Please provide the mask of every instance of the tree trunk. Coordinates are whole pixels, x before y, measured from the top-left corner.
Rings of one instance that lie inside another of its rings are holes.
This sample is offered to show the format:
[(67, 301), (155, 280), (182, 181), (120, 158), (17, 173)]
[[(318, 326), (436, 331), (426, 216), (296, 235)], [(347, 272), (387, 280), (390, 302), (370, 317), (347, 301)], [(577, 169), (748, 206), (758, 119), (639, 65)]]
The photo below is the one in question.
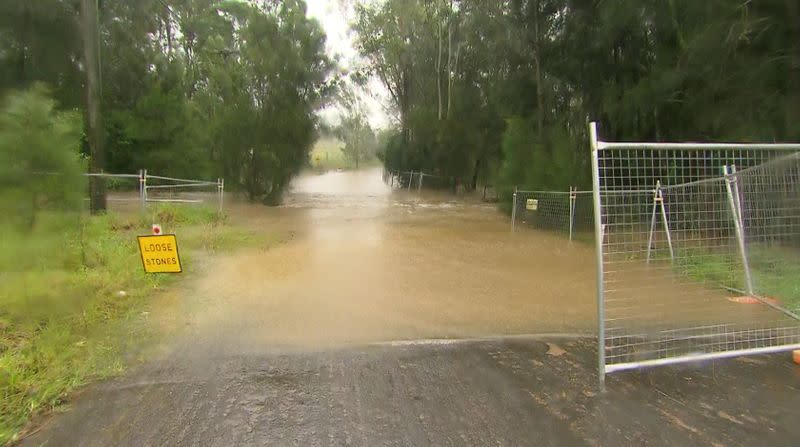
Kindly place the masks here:
[(401, 120), (401, 126), (402, 140), (405, 146), (410, 142), (410, 130), (409, 125), (410, 105), (411, 83), (410, 67), (408, 61), (404, 61), (402, 64), (402, 72), (401, 77), (402, 87), (399, 96)]
[[(81, 32), (83, 40), (83, 50), (85, 75), (86, 121), (86, 131), (90, 157), (89, 168), (90, 173), (98, 173), (103, 171), (105, 160), (104, 145), (104, 130), (102, 124), (101, 109), (101, 79), (99, 53), (99, 40), (97, 0), (81, 0)], [(101, 213), (106, 210), (105, 179), (93, 175), (89, 180), (90, 209), (93, 214)]]
[(791, 31), (793, 35), (790, 40), (792, 43), (792, 48), (788, 63), (789, 69), (789, 75), (788, 92), (786, 106), (786, 135), (782, 136), (790, 141), (795, 139), (800, 138), (800, 111), (797, 105), (800, 100), (800, 7), (796, 0), (785, 0), (788, 20), (791, 25)]
[[(436, 70), (437, 91), (438, 99), (438, 119), (441, 120), (443, 112), (442, 97), (441, 73), (442, 53), (442, 30), (441, 17), (437, 17), (438, 27), (438, 48)], [(437, 14), (439, 8), (437, 2)]]
[[(460, 50), (462, 46), (460, 42), (456, 44), (456, 48), (455, 53), (453, 64), (453, 74), (457, 73), (458, 71), (458, 64), (459, 60)], [(448, 103), (449, 103), (453, 102), (449, 98)], [(449, 105), (448, 108), (449, 110)]]
[(452, 80), (452, 12), (452, 0), (451, 0), (450, 5), (448, 12), (448, 58), (447, 62), (448, 80), (447, 103), (447, 118), (449, 119), (451, 115), (451, 102)]
[(533, 4), (534, 10), (534, 37), (533, 41), (534, 47), (534, 66), (537, 83), (537, 123), (538, 137), (541, 141), (543, 137), (544, 101), (543, 96), (542, 79), (540, 61), (540, 46), (539, 23), (539, 0), (534, 0)]
[(476, 190), (478, 177), (481, 163), (481, 158), (479, 158), (476, 162), (474, 168), (474, 170), (471, 184), (471, 188), (473, 191)]

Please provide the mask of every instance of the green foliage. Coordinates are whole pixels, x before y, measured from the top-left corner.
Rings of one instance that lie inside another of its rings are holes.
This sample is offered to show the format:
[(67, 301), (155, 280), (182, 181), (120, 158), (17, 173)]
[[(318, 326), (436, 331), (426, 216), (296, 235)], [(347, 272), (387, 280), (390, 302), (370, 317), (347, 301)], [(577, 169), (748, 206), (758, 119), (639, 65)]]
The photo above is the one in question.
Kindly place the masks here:
[(341, 123), (336, 132), (337, 136), (343, 141), (344, 145), (341, 149), (347, 161), (358, 170), (361, 163), (368, 162), (373, 159), (377, 142), (376, 137), (369, 124), (365, 120), (361, 114), (352, 112), (347, 116), (343, 117)]
[[(233, 186), (243, 188), (250, 199), (269, 204), (277, 204), (291, 177), (307, 164), (309, 150), (313, 142), (316, 120), (313, 112), (329, 93), (326, 81), (331, 65), (324, 53), (324, 36), (318, 24), (306, 18), (304, 2), (288, 1), (261, 8), (244, 4), (232, 4), (227, 8), (225, 17), (238, 31), (228, 39), (229, 50), (236, 56), (225, 56), (226, 69), (220, 72), (214, 64), (208, 63), (207, 86), (197, 92), (209, 103), (222, 100), (226, 108), (213, 112), (219, 117), (218, 134), (212, 137), (218, 143), (224, 178), (233, 179)], [(221, 58), (219, 54), (213, 56), (219, 65)]]
[[(100, 2), (102, 104), (106, 136), (106, 172), (134, 173), (143, 168), (162, 175), (195, 178), (227, 177), (230, 190), (244, 190), (251, 199), (276, 204), (291, 177), (306, 164), (316, 125), (315, 110), (325, 102), (337, 84), (330, 77), (331, 63), (324, 54), (325, 37), (318, 23), (307, 18), (304, 1), (250, 2), (214, 0), (144, 0)], [(72, 0), (45, 0), (33, 2), (3, 2), (0, 6), (0, 94), (29, 86), (36, 82), (46, 82), (63, 108), (71, 111), (83, 106), (82, 46), (77, 28), (79, 9)]]
[(124, 369), (123, 354), (131, 354), (152, 331), (147, 322), (146, 311), (153, 294), (174, 276), (144, 275), (135, 238), (137, 234), (147, 234), (154, 217), (160, 219), (166, 230), (179, 233), (182, 260), (187, 272), (192, 272), (195, 253), (229, 249), (244, 244), (260, 243), (251, 234), (225, 225), (224, 218), (212, 210), (200, 207), (160, 207), (152, 208), (152, 215), (147, 217), (108, 215), (86, 217), (79, 213), (44, 211), (32, 229), (24, 232), (5, 225), (0, 226), (0, 445), (9, 441), (32, 416), (60, 405), (71, 391), (91, 380), (119, 373)]
[(45, 209), (79, 210), (84, 191), (83, 168), (79, 156), (81, 120), (75, 113), (56, 112), (54, 102), (40, 84), (29, 90), (9, 95), (0, 111), (0, 202), (5, 210), (13, 210), (12, 216), (17, 220), (17, 224), (31, 228), (39, 211)]
[(343, 151), (344, 144), (338, 139), (326, 136), (317, 139), (311, 151), (309, 161), (312, 168), (323, 171), (333, 169), (342, 169), (350, 167)]
[(389, 0), (359, 6), (356, 24), (360, 52), (390, 92), (399, 120), (396, 131), (400, 141), (389, 140), (380, 153), (389, 170), (421, 170), (456, 177), (493, 178), (508, 191), (515, 185), (564, 189), (589, 183), (586, 125), (589, 120), (600, 121), (601, 136), (610, 140), (700, 141), (705, 140), (800, 141), (800, 14), (800, 7), (796, 1), (749, 2), (677, 0), (657, 1), (512, 0), (487, 2), (480, 0)]
[(582, 147), (572, 140), (569, 135), (557, 128), (548, 129), (550, 133), (541, 138), (535, 133), (535, 125), (532, 121), (519, 118), (511, 118), (508, 122), (503, 138), (502, 148), (504, 157), (496, 178), (496, 187), (505, 198), (516, 188), (526, 190), (565, 190), (572, 186), (584, 187), (589, 177), (587, 162), (588, 151), (579, 151)]
[[(752, 244), (748, 249), (748, 259), (755, 289), (758, 295), (779, 300), (786, 309), (800, 309), (800, 262), (796, 248)], [(710, 254), (706, 252), (685, 251), (678, 254), (676, 261), (678, 270), (695, 280), (706, 282), (712, 285), (720, 285), (730, 286), (741, 290), (745, 289), (744, 273), (740, 258), (736, 253), (720, 254)]]

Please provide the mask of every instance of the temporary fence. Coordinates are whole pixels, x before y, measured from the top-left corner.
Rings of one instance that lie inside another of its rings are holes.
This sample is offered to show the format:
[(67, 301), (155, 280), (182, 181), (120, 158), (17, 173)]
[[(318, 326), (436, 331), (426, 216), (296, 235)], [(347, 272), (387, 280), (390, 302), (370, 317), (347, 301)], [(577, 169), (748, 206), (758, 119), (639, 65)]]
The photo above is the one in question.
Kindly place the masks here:
[(418, 180), (417, 187), (419, 191), (424, 187), (430, 189), (446, 189), (450, 188), (451, 184), (450, 178), (442, 176), (423, 173), (421, 171), (418, 176)]
[(382, 173), (382, 179), (384, 183), (388, 184), (393, 187), (396, 177), (396, 172), (385, 169), (384, 169)]
[[(84, 175), (89, 178), (101, 178), (105, 180), (106, 192), (106, 202), (112, 205), (130, 205), (134, 207), (142, 203), (143, 194), (141, 178), (141, 173), (137, 174), (116, 174), (115, 173), (88, 173)], [(88, 202), (88, 198), (84, 199)]]
[(482, 194), (482, 200), (486, 202), (497, 202), (499, 199), (497, 192), (494, 186), (495, 185), (485, 184), (481, 186)]
[(198, 180), (149, 175), (144, 170), (143, 174), (144, 184), (144, 196), (146, 202), (178, 203), (199, 204), (216, 202), (219, 211), (222, 212), (224, 203), (224, 179), (219, 178), (215, 181)]
[(415, 172), (411, 171), (396, 171), (390, 175), (390, 186), (394, 188), (405, 189), (410, 191), (413, 185), (414, 180)]
[(449, 179), (446, 177), (424, 173), (419, 171), (387, 171), (385, 170), (383, 174), (383, 180), (392, 187), (401, 189), (421, 191), (423, 187), (428, 188), (439, 189), (448, 188), (450, 185)]
[(595, 123), (590, 125), (593, 172), (593, 194), (597, 259), (598, 357), (601, 386), (607, 373), (638, 368), (743, 355), (800, 349), (800, 274), (800, 144), (628, 143), (598, 141)]
[(565, 191), (544, 190), (536, 191), (516, 190), (513, 195), (511, 225), (514, 232), (522, 224), (540, 230), (548, 230), (562, 232), (571, 240), (579, 233), (587, 233), (592, 230), (593, 217), (591, 191), (582, 191), (575, 187), (571, 187)]
[(174, 203), (199, 204), (216, 203), (218, 211), (222, 212), (224, 203), (224, 179), (218, 179), (214, 181), (175, 178), (148, 174), (146, 170), (141, 170), (136, 174), (92, 173), (85, 174), (89, 177), (98, 177), (106, 179), (107, 195), (107, 202), (119, 202), (138, 203), (143, 210), (149, 203)]

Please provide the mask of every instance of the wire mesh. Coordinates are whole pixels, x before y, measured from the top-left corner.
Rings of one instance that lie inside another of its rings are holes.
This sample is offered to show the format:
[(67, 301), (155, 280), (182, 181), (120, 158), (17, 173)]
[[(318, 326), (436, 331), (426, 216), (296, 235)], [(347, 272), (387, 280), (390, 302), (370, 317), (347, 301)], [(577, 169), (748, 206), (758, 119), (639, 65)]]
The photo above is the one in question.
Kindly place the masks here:
[(180, 179), (160, 176), (146, 175), (145, 195), (147, 203), (168, 203), (194, 205), (210, 205), (222, 210), (223, 198), (222, 180), (210, 181)]
[(600, 223), (599, 305), (601, 345), (601, 373), (638, 367), (769, 350), (791, 349), (800, 346), (800, 324), (790, 310), (798, 307), (800, 288), (800, 184), (799, 145), (655, 144), (595, 142), (595, 163)]
[(410, 190), (414, 185), (414, 181), (415, 175), (419, 174), (412, 171), (403, 171), (401, 172), (396, 172), (392, 178), (393, 180), (393, 187), (397, 188)]
[(561, 233), (571, 239), (590, 240), (593, 236), (593, 207), (591, 191), (581, 191), (572, 188), (564, 191), (530, 191), (520, 190), (516, 191), (513, 205), (512, 218), (512, 228), (516, 230), (524, 227)]
[(752, 278), (752, 287), (755, 293), (761, 296), (769, 297), (794, 314), (800, 314), (800, 185), (800, 152), (795, 152), (760, 165), (742, 170), (733, 169), (732, 184), (739, 193), (740, 220), (743, 228), (747, 259)]
[(435, 189), (440, 190), (452, 188), (451, 179), (441, 176), (421, 173), (417, 179), (415, 176), (415, 181), (414, 185), (420, 189), (424, 188), (427, 189)]
[[(128, 211), (137, 209), (142, 206), (142, 187), (140, 174), (89, 173), (84, 176), (89, 177), (101, 178), (105, 181), (106, 191), (106, 201), (108, 209), (114, 211)], [(88, 207), (89, 198), (85, 196), (84, 200)]]

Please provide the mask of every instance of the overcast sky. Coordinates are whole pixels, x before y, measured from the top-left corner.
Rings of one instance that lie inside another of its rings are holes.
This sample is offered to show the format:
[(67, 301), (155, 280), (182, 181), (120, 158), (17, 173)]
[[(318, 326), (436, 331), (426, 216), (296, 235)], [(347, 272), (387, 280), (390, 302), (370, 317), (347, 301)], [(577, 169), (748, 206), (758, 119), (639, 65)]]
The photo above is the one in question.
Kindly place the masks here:
[[(327, 34), (326, 51), (331, 58), (339, 61), (340, 67), (346, 70), (359, 66), (359, 57), (355, 46), (353, 33), (350, 28), (354, 17), (354, 11), (351, 1), (335, 0), (307, 0), (307, 16), (318, 19)], [(371, 79), (369, 83), (359, 96), (364, 110), (371, 125), (375, 128), (384, 128), (388, 126), (390, 120), (386, 111), (388, 101), (387, 92), (378, 79)], [(337, 123), (341, 111), (335, 105), (324, 110), (320, 114), (324, 119), (332, 124)]]

